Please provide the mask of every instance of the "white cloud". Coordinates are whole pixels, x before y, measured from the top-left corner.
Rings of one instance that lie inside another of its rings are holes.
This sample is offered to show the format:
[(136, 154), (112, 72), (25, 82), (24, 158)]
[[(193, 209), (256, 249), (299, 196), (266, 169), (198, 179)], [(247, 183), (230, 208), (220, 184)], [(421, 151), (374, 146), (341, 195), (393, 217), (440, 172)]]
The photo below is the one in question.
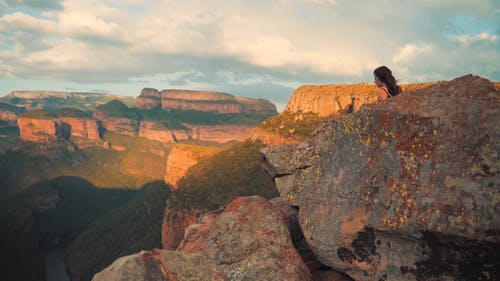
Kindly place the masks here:
[(481, 41), (492, 42), (496, 42), (498, 39), (497, 35), (493, 35), (486, 32), (482, 32), (472, 36), (467, 34), (461, 35), (457, 37), (458, 41), (462, 43), (462, 45), (467, 45), (474, 42)]
[[(355, 2), (323, 0), (238, 1), (192, 0), (179, 1), (101, 0), (65, 0), (55, 9), (32, 13), (7, 9), (0, 19), (0, 36), (6, 40), (0, 40), (0, 75), (4, 76), (52, 79), (85, 82), (120, 81), (127, 83), (142, 81), (173, 83), (183, 83), (195, 87), (209, 87), (217, 82), (232, 86), (270, 85), (288, 89), (302, 83), (371, 82), (371, 72), (376, 66), (392, 64), (391, 69), (396, 70), (399, 79), (410, 82), (419, 79), (450, 79), (452, 75), (473, 72), (480, 75), (499, 76), (495, 61), (499, 56), (497, 35), (485, 32), (473, 35), (463, 35), (452, 40), (443, 35), (443, 30), (461, 30), (450, 24), (457, 15), (476, 18), (475, 22), (485, 18), (494, 19), (498, 13), (492, 7), (492, 1), (452, 0), (441, 1), (431, 0), (412, 2), (411, 8), (407, 2), (392, 1), (390, 7), (387, 0), (359, 1)], [(455, 48), (458, 42), (471, 48)], [(470, 44), (474, 42), (489, 42), (492, 44)], [(497, 24), (486, 30), (498, 30)]]
[(416, 58), (420, 55), (428, 54), (432, 52), (432, 47), (428, 45), (418, 46), (414, 44), (406, 44), (393, 56), (392, 61), (395, 63), (405, 63), (410, 61)]

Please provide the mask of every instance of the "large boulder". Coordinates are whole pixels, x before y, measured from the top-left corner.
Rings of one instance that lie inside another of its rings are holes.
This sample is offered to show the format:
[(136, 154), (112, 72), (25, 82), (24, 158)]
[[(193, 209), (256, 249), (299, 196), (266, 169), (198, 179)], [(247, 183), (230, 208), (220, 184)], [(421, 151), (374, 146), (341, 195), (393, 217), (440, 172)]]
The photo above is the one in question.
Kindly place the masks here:
[(223, 269), (231, 280), (311, 280), (310, 272), (294, 248), (284, 214), (264, 198), (259, 196), (250, 196), (235, 199), (227, 207), (224, 212), (215, 218), (213, 214), (209, 214), (199, 223), (190, 227), (186, 231), (186, 237), (178, 250), (185, 252), (197, 252), (206, 254), (212, 259)]
[(111, 265), (102, 271), (94, 275), (91, 281), (194, 281), (202, 280), (211, 281), (228, 280), (226, 276), (222, 270), (216, 266), (214, 262), (199, 254), (184, 253), (164, 250), (155, 250), (151, 251), (143, 251), (139, 253), (122, 257), (117, 260)]
[(263, 152), (267, 169), (276, 179), (276, 183), (282, 197), (299, 207), (299, 221), (309, 246), (323, 264), (346, 273), (356, 280), (495, 280), (500, 278), (500, 228), (499, 153), (498, 123), (500, 119), (499, 94), (488, 80), (471, 74), (448, 82), (443, 82), (411, 92), (407, 91), (381, 104), (365, 105), (359, 112), (325, 122), (308, 141), (292, 146), (266, 148)]

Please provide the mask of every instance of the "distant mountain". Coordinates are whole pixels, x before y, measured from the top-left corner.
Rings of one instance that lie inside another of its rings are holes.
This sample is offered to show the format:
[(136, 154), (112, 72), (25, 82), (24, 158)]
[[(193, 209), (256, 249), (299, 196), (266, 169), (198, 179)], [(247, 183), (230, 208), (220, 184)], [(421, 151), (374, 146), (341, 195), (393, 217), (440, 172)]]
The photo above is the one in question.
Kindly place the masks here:
[(53, 112), (62, 107), (74, 107), (89, 112), (93, 111), (98, 106), (114, 99), (120, 100), (129, 106), (135, 105), (135, 98), (131, 97), (111, 94), (95, 93), (67, 92), (55, 91), (14, 91), (0, 98), (0, 101), (21, 107), (27, 110), (38, 109), (44, 109)]

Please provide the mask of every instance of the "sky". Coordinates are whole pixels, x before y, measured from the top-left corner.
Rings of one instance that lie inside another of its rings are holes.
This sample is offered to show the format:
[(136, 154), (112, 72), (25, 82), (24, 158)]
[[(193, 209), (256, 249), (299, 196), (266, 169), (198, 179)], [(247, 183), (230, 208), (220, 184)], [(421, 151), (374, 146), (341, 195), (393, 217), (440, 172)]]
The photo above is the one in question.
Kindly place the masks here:
[(500, 81), (500, 1), (496, 0), (279, 0), (202, 1), (97, 0), (0, 0), (0, 96), (15, 90), (47, 90), (101, 92), (137, 96), (143, 87), (223, 91), (236, 95), (269, 99), (282, 109), (295, 88), (307, 84), (373, 83), (373, 68), (384, 65), (392, 69), (395, 77), (402, 83), (448, 80), (470, 73), (482, 76), (494, 81)]

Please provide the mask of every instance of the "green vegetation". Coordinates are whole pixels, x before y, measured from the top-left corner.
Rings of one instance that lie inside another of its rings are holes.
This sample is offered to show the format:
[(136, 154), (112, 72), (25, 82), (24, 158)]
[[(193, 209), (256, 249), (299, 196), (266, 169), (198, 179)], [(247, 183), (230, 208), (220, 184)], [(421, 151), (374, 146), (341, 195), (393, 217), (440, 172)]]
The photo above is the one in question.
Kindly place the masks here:
[(137, 111), (135, 108), (129, 108), (126, 104), (119, 100), (115, 99), (108, 102), (102, 105), (98, 105), (96, 109), (100, 111), (105, 115), (109, 117), (123, 118), (127, 118), (135, 120), (141, 120), (141, 116)]
[(19, 136), (19, 128), (16, 126), (8, 126), (4, 127), (0, 127), (0, 156), (12, 147), (16, 140)]
[(161, 248), (161, 227), (166, 199), (171, 189), (162, 182), (154, 182), (144, 186), (130, 202), (109, 212), (97, 220), (80, 235), (70, 246), (68, 250), (68, 265), (74, 265), (75, 270), (72, 274), (72, 281), (82, 281), (91, 280), (93, 275), (108, 266), (119, 257), (145, 250), (155, 248)]
[[(20, 151), (8, 151), (0, 157), (0, 197), (18, 192), (38, 182), (63, 176), (72, 176), (82, 178), (101, 188), (140, 188), (143, 184), (164, 178), (166, 158), (165, 152), (169, 147), (161, 143), (142, 138), (134, 138), (110, 132), (106, 132), (103, 139), (113, 145), (125, 147), (126, 151), (119, 151), (97, 147), (91, 147), (87, 149), (64, 153), (62, 157), (49, 160), (42, 156), (31, 156), (24, 151), (35, 150), (39, 149), (37, 144), (26, 143)], [(59, 150), (58, 146), (66, 146), (70, 143), (61, 142), (49, 144), (55, 147), (51, 149)], [(43, 147), (49, 147), (45, 143)]]
[(175, 209), (189, 208), (210, 209), (216, 209), (223, 205), (227, 204), (234, 199), (240, 196), (261, 195), (267, 198), (272, 198), (279, 195), (274, 183), (261, 167), (258, 150), (263, 147), (263, 143), (257, 142), (245, 141), (219, 153), (212, 157), (201, 161), (190, 169), (184, 178), (178, 182), (178, 190), (172, 193), (170, 204)]
[(9, 111), (13, 112), (17, 114), (19, 114), (25, 111), (24, 108), (18, 107), (14, 105), (3, 102), (0, 102), (0, 111)]
[(29, 111), (27, 111), (20, 115), (21, 117), (37, 119), (55, 119), (56, 117), (51, 113), (45, 110), (37, 109)]
[(286, 111), (278, 115), (272, 117), (266, 120), (259, 125), (258, 128), (281, 135), (287, 137), (305, 137), (309, 135), (319, 124), (324, 118), (319, 117), (316, 113), (304, 113), (300, 112), (296, 113)]
[(57, 109), (56, 115), (59, 117), (69, 117), (84, 118), (88, 118), (92, 117), (86, 112), (79, 109), (68, 107), (64, 107), (58, 110)]

